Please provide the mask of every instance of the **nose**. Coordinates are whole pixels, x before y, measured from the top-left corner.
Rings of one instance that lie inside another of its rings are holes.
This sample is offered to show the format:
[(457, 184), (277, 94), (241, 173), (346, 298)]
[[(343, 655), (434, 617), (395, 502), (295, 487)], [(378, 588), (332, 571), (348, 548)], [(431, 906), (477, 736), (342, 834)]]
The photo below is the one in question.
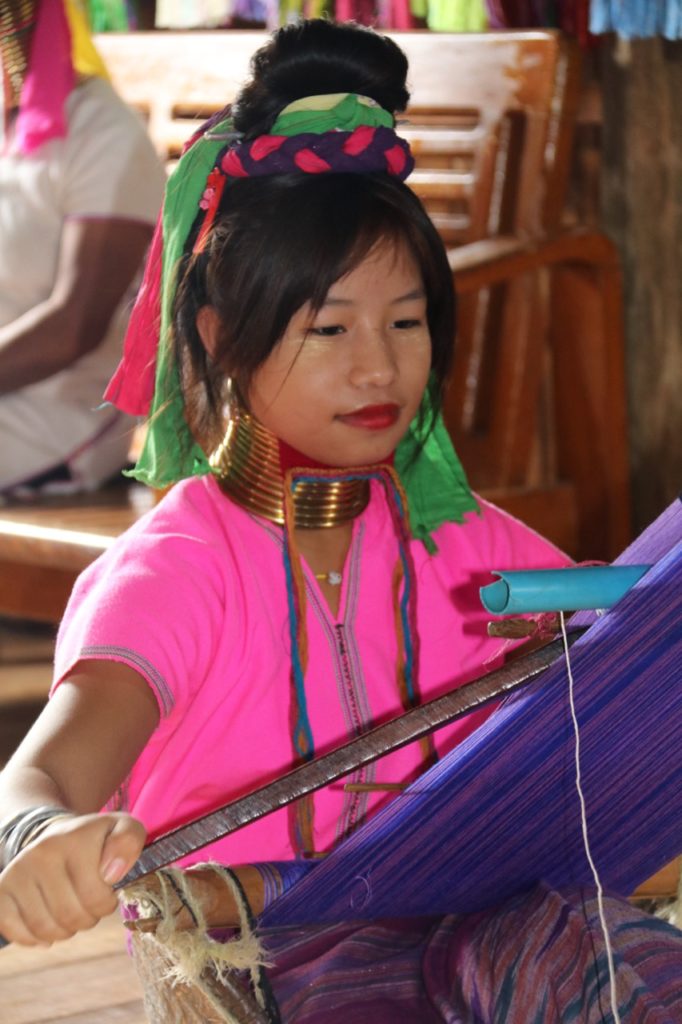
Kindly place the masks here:
[(357, 387), (386, 387), (395, 380), (398, 370), (397, 362), (391, 341), (382, 330), (374, 328), (367, 328), (361, 332), (353, 347), (353, 359), (350, 375), (351, 383)]

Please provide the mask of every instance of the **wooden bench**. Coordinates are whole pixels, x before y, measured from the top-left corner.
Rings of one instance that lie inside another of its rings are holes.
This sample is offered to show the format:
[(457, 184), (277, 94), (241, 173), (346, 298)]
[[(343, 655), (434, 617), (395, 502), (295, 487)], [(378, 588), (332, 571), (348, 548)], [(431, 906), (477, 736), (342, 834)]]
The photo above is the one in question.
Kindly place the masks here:
[[(461, 308), (453, 379), (445, 403), (446, 420), (474, 487), (578, 557), (611, 558), (628, 542), (630, 531), (620, 271), (613, 246), (602, 234), (561, 225), (578, 88), (579, 56), (573, 46), (552, 32), (446, 35), (422, 32), (395, 36), (409, 57), (412, 98), (402, 129), (413, 145), (417, 166), (409, 182), (423, 199), (447, 245)], [(266, 38), (261, 32), (106, 34), (97, 41), (120, 93), (143, 114), (159, 153), (171, 164), (198, 123), (230, 100), (247, 74), (250, 56)], [(139, 490), (120, 489), (116, 495), (89, 496), (70, 502), (43, 502), (0, 509), (0, 613), (57, 621), (75, 575), (140, 514)]]
[(70, 498), (45, 498), (38, 502), (27, 503), (19, 502), (0, 508), (0, 614), (53, 623), (59, 622), (77, 575), (148, 509), (154, 505), (155, 493), (140, 485), (122, 484), (76, 499)]

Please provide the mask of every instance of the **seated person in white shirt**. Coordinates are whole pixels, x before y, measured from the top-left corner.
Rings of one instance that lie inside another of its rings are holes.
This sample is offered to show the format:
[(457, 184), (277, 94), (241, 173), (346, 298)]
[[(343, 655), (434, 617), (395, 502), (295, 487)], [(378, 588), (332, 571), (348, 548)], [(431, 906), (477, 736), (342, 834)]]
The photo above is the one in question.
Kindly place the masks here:
[(126, 465), (133, 421), (101, 403), (103, 391), (118, 361), (141, 262), (150, 240), (163, 193), (164, 171), (141, 121), (112, 89), (77, 5), (56, 0), (35, 0), (34, 4), (4, 5), (0, 17), (0, 58), (3, 74), (3, 136), (0, 142), (0, 496), (44, 486), (65, 490), (93, 490)]

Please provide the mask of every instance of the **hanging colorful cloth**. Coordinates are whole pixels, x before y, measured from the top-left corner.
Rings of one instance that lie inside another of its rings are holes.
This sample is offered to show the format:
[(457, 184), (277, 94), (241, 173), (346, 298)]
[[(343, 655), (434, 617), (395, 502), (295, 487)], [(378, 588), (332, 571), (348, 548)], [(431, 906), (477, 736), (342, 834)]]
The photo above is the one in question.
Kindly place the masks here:
[(214, 28), (223, 27), (228, 24), (233, 13), (233, 0), (157, 0), (155, 12), (155, 27), (160, 28), (175, 29)]
[(301, 19), (327, 17), (332, 17), (334, 13), (334, 5), (333, 0), (278, 0), (279, 11), (276, 23), (272, 25), (270, 13), (267, 17), (267, 23), (269, 27), (275, 28), (279, 25), (284, 25)]
[(225, 19), (238, 19), (242, 22), (255, 23), (266, 23), (268, 15), (267, 6), (265, 0), (232, 0), (229, 4), (222, 4), (225, 8)]
[(591, 41), (588, 27), (589, 13), (589, 0), (485, 0), (490, 29), (518, 29), (540, 27), (558, 29), (578, 39), (582, 45), (586, 45)]
[(595, 34), (614, 32), (625, 38), (640, 38), (660, 36), (670, 40), (682, 39), (682, 0), (592, 0), (590, 10), (590, 31)]
[[(375, 11), (374, 20), (370, 24), (381, 30), (409, 30), (417, 27), (416, 20), (411, 13), (410, 0), (376, 0), (374, 7)], [(343, 20), (338, 16), (336, 20)]]
[[(74, 69), (79, 75), (101, 77), (108, 80), (109, 76), (105, 65), (93, 42), (87, 17), (80, 0), (66, 0), (64, 5), (71, 37), (71, 57)], [(44, 0), (44, 7), (50, 5)]]
[(337, 21), (353, 21), (366, 26), (375, 26), (377, 23), (377, 5), (374, 0), (336, 0), (335, 8)]
[(87, 0), (87, 11), (92, 32), (127, 31), (132, 27), (128, 6), (124, 0)]
[(425, 19), (429, 30), (441, 32), (451, 32), (484, 31), (488, 26), (488, 16), (484, 0), (411, 0), (411, 12), (416, 17)]
[(562, 31), (577, 39), (582, 46), (594, 45), (595, 40), (589, 29), (589, 0), (573, 0), (573, 3), (566, 4), (561, 18), (560, 27)]
[(410, 0), (392, 0), (387, 5), (388, 9), (388, 20), (386, 24), (386, 28), (397, 30), (409, 30), (417, 27), (415, 18), (411, 11)]
[(498, 29), (506, 29), (535, 27), (541, 24), (537, 17), (537, 12), (531, 0), (486, 0), (487, 12), (491, 28)]

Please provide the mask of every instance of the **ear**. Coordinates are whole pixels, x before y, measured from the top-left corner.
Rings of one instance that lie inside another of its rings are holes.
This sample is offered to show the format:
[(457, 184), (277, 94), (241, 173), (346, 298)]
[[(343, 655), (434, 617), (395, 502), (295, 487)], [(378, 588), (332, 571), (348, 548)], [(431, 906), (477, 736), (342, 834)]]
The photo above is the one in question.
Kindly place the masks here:
[(215, 308), (210, 305), (205, 305), (200, 308), (196, 317), (196, 328), (204, 347), (211, 358), (215, 359), (218, 347), (221, 325), (221, 321)]

